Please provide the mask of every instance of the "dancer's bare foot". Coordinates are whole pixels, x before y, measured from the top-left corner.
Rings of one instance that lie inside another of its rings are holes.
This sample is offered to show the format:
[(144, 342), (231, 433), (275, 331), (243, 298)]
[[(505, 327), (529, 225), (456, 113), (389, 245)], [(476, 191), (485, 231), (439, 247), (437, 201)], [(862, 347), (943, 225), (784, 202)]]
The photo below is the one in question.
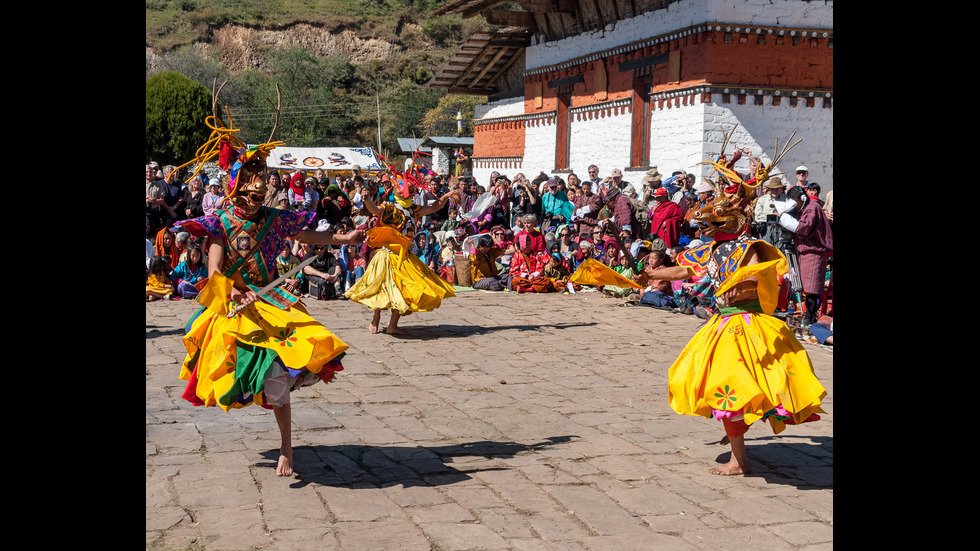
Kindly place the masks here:
[(371, 323), (373, 324), (369, 325), (369, 329), (370, 333), (374, 334), (378, 333), (379, 328), (378, 325)]
[(398, 327), (398, 322), (401, 316), (396, 310), (392, 310), (390, 319), (389, 324), (385, 331), (388, 334), (405, 334), (404, 330)]
[(723, 445), (728, 445), (730, 442), (730, 440), (728, 436), (726, 435), (721, 439), (720, 444)]
[(712, 468), (708, 471), (712, 474), (726, 476), (748, 474), (751, 472), (751, 468), (747, 463), (744, 465), (740, 464), (734, 457), (729, 462), (724, 465)]
[(729, 462), (724, 465), (715, 467), (709, 470), (709, 473), (726, 476), (751, 473), (751, 469), (746, 450), (744, 435), (740, 435), (736, 437), (730, 437), (727, 435), (723, 438), (723, 442), (730, 443), (732, 452)]
[(287, 451), (281, 451), (276, 472), (277, 476), (289, 476), (293, 475), (292, 455), (292, 451), (291, 449)]
[(373, 316), (371, 324), (369, 325), (369, 329), (370, 333), (374, 334), (378, 333), (379, 329), (381, 314), (381, 310), (376, 310), (373, 312)]

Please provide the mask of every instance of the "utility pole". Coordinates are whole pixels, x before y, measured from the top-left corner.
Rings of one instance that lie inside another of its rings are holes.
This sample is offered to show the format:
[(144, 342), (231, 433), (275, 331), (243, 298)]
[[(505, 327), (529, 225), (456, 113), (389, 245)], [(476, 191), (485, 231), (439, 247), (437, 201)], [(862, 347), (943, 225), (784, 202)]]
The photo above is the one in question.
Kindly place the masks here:
[(379, 155), (382, 151), (381, 138), (381, 129), (380, 106), (380, 100), (379, 95), (376, 91), (377, 110), (378, 128), (378, 149)]

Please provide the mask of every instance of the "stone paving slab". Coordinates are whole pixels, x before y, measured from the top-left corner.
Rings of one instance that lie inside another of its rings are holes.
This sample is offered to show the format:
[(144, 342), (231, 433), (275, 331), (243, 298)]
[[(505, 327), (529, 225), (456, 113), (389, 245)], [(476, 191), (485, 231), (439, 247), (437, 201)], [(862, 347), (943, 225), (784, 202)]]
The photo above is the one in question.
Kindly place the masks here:
[(311, 314), (351, 346), (336, 381), (302, 389), (292, 394), (296, 477), (276, 477), (279, 437), (272, 412), (255, 406), (229, 412), (214, 408), (197, 408), (180, 398), (185, 383), (177, 378), (184, 355), (182, 326), (199, 305), (187, 300), (146, 303), (146, 549), (151, 550), (261, 551), (286, 550), (520, 550), (602, 551), (606, 550), (829, 549), (833, 547), (833, 350), (805, 344), (827, 394), (822, 421), (788, 428), (777, 436), (760, 424), (745, 438), (755, 472), (742, 478), (710, 475), (707, 469), (730, 458), (720, 422), (675, 414), (668, 405), (666, 371), (700, 324), (700, 320), (585, 293), (572, 295), (466, 292), (444, 302), (438, 311), (404, 317), (405, 338), (367, 332), (370, 311), (349, 301), (305, 301)]

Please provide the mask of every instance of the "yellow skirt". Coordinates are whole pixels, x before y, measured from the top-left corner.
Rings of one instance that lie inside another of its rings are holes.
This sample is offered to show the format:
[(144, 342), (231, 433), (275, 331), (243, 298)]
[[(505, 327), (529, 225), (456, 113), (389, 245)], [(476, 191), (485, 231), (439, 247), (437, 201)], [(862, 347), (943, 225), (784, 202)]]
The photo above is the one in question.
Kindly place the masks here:
[(810, 358), (791, 330), (781, 320), (762, 313), (745, 312), (726, 316), (716, 315), (694, 335), (668, 372), (670, 406), (678, 413), (712, 418), (736, 418), (741, 414), (748, 425), (760, 419), (768, 419), (774, 433), (782, 432), (786, 424), (797, 424), (818, 418), (810, 415), (824, 412), (819, 406), (827, 392), (815, 376)]
[(227, 301), (233, 281), (215, 272), (197, 299), (204, 306), (187, 324), (183, 341), (187, 353), (178, 378), (189, 381), (183, 397), (196, 405), (220, 407), (225, 410), (247, 406), (253, 403), (267, 407), (264, 394), (264, 381), (285, 371), (295, 380), (312, 372), (327, 383), (343, 368), (339, 360), (349, 346), (318, 322), (298, 302), (286, 311), (260, 301), (231, 318), (225, 317), (235, 303)]
[(369, 230), (369, 245), (380, 247), (369, 263), (363, 275), (345, 294), (348, 299), (364, 305), (373, 310), (393, 309), (402, 314), (431, 311), (439, 307), (443, 299), (455, 296), (453, 285), (442, 279), (416, 256), (406, 252), (406, 238), (394, 235), (388, 227), (380, 227)]

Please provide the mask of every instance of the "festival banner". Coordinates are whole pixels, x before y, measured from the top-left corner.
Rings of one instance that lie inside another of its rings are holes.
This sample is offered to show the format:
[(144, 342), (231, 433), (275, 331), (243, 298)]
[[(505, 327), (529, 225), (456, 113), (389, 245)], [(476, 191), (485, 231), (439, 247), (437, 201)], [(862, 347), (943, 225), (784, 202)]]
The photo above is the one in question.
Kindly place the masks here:
[(326, 171), (350, 171), (354, 165), (359, 165), (362, 171), (367, 172), (381, 171), (385, 169), (375, 151), (370, 148), (338, 147), (300, 147), (282, 146), (272, 150), (267, 160), (267, 165), (270, 169), (295, 171), (299, 170), (312, 171), (319, 169)]

